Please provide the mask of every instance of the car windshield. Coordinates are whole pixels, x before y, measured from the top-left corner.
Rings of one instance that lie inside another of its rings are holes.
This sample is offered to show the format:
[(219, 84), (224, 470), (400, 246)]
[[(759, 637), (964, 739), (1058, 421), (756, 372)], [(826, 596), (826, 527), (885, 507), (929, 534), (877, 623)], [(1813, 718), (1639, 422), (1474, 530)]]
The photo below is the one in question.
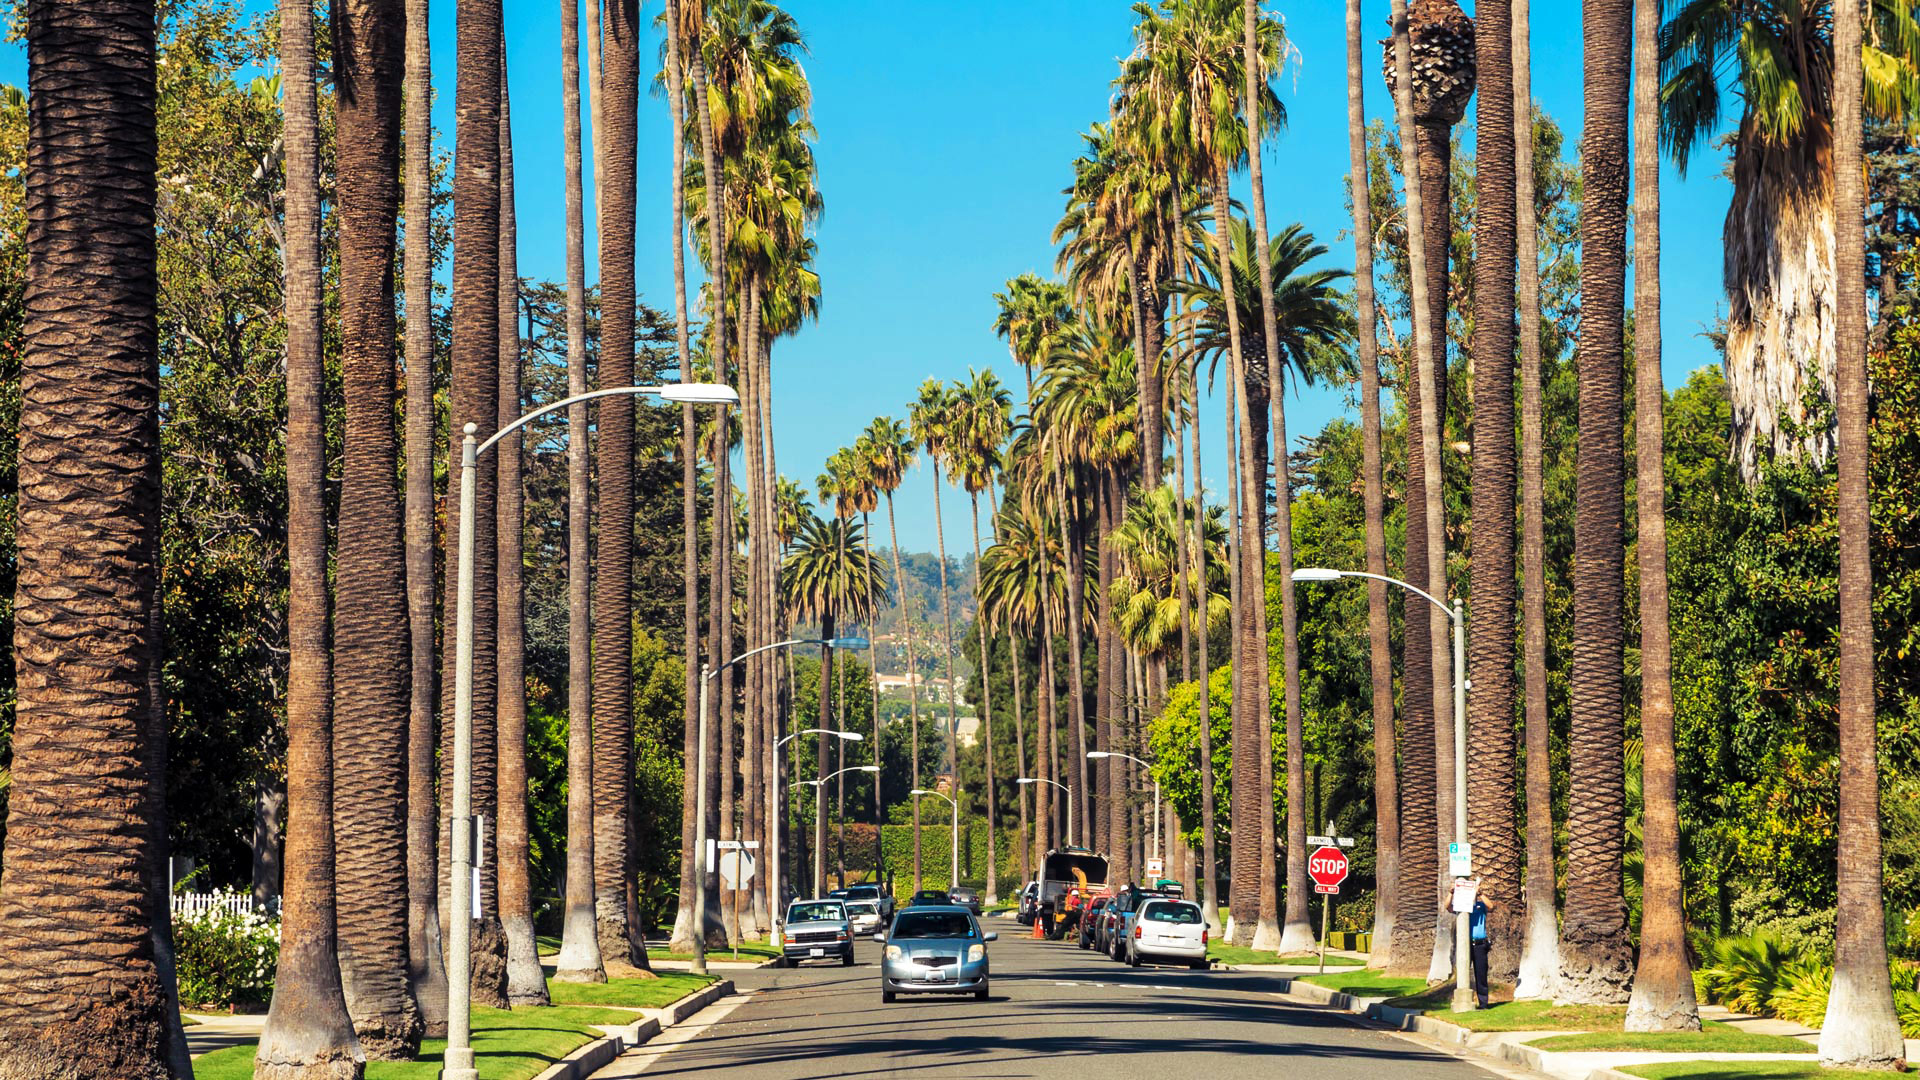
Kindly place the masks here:
[(848, 889), (847, 896), (852, 899), (873, 900), (878, 899), (879, 893), (878, 888), (873, 886), (858, 886)]
[(871, 902), (852, 902), (847, 905), (848, 915), (869, 915), (877, 913), (877, 906)]
[(971, 938), (978, 936), (972, 919), (964, 912), (921, 912), (904, 914), (896, 918), (889, 940), (918, 939)]
[(1187, 924), (1197, 924), (1201, 922), (1201, 911), (1191, 904), (1179, 903), (1154, 903), (1148, 905), (1143, 912), (1143, 918), (1153, 922)]
[(787, 923), (823, 921), (842, 921), (846, 918), (844, 905), (837, 901), (822, 901), (807, 903), (797, 903), (790, 907), (787, 919)]

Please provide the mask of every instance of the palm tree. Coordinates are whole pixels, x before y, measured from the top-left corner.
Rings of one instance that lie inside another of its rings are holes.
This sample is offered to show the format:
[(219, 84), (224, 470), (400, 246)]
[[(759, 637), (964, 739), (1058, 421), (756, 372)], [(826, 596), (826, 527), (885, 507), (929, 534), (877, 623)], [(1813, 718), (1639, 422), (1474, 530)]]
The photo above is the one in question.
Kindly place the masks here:
[(1512, 0), (1518, 279), (1518, 294), (1522, 396), (1520, 465), (1526, 754), (1526, 928), (1516, 988), (1516, 997), (1551, 997), (1551, 982), (1558, 967), (1558, 927), (1553, 834), (1550, 717), (1547, 702), (1547, 676), (1544, 511), (1544, 422), (1542, 400), (1538, 235), (1535, 194), (1530, 77), (1530, 0)]
[[(1427, 42), (1426, 78), (1416, 87), (1413, 72), (1414, 39), (1406, 0), (1392, 0), (1392, 78), (1404, 173), (1413, 335), (1411, 374), (1416, 391), (1406, 395), (1407, 429), (1420, 431), (1418, 451), (1409, 436), (1407, 528), (1404, 576), (1415, 587), (1444, 586), (1444, 530), (1440, 456), (1440, 392), (1445, 366), (1445, 245), (1448, 211), (1444, 162), (1435, 159), (1448, 145), (1446, 125), (1440, 126), (1438, 140), (1421, 134), (1416, 116), (1426, 115), (1428, 129), (1464, 109), (1466, 98), (1460, 91), (1459, 63), (1435, 64), (1430, 58), (1472, 53), (1440, 44), (1458, 37), (1457, 31)], [(1432, 944), (1427, 975), (1444, 974), (1450, 959), (1450, 923), (1436, 918), (1439, 877), (1437, 810), (1451, 801), (1451, 781), (1434, 768), (1436, 761), (1451, 759), (1450, 687), (1442, 673), (1447, 669), (1444, 621), (1431, 614), (1407, 618), (1404, 638), (1405, 744), (1400, 755), (1406, 781), (1402, 793), (1402, 893), (1396, 905), (1403, 935), (1392, 944), (1392, 974), (1418, 974), (1418, 954)], [(1426, 724), (1436, 733), (1431, 741), (1419, 733)], [(1411, 136), (1417, 149), (1410, 155), (1404, 149)], [(1424, 98), (1425, 110), (1416, 112), (1416, 98)], [(1438, 18), (1421, 20), (1424, 26), (1439, 25)]]
[[(1124, 63), (1114, 112), (1130, 143), (1163, 170), (1204, 182), (1213, 195), (1217, 269), (1230, 294), (1233, 274), (1228, 236), (1229, 173), (1249, 151), (1239, 95), (1246, 83), (1241, 4), (1228, 0), (1164, 0), (1158, 8), (1137, 4), (1136, 52)], [(1274, 878), (1270, 786), (1242, 782), (1233, 785), (1235, 933), (1238, 942), (1270, 950), (1280, 944), (1277, 884)], [(1271, 725), (1266, 667), (1264, 590), (1247, 590), (1236, 610), (1236, 756), (1243, 778), (1270, 774)], [(1237, 305), (1227, 307), (1235, 400), (1244, 425), (1239, 435), (1241, 504), (1246, 508), (1238, 550), (1244, 578), (1264, 581), (1264, 522), (1265, 444), (1252, 427), (1248, 395), (1264, 378), (1248, 366)], [(1278, 22), (1267, 22), (1257, 53), (1264, 70), (1275, 67), (1285, 41)], [(1284, 123), (1284, 109), (1268, 85), (1256, 109)]]
[(432, 181), (430, 0), (406, 0), (404, 193), (407, 227), (404, 253), (406, 392), (405, 423), (405, 560), (410, 659), (410, 699), (407, 735), (406, 870), (408, 893), (408, 988), (422, 1016), (424, 1037), (445, 1037), (447, 988), (438, 910), (436, 765), (435, 658), (435, 492), (433, 459), (436, 427), (434, 399), (432, 301), (434, 261), (431, 222)]
[[(1346, 14), (1349, 181), (1354, 220), (1355, 268), (1353, 273), (1357, 348), (1360, 369), (1363, 442), (1362, 472), (1366, 555), (1368, 573), (1387, 574), (1376, 306), (1372, 268), (1373, 228), (1368, 190), (1363, 79), (1363, 45), (1360, 0), (1347, 0)], [(1374, 762), (1374, 794), (1376, 881), (1370, 967), (1386, 967), (1391, 954), (1399, 879), (1399, 793), (1395, 759), (1395, 724), (1386, 583), (1376, 580), (1367, 581)]]
[[(1659, 0), (1635, 0), (1632, 81), (1633, 122), (1636, 495), (1641, 644), (1641, 685), (1643, 888), (1640, 953), (1625, 1024), (1629, 1031), (1694, 1031), (1701, 1027), (1686, 953), (1674, 735), (1667, 567), (1663, 438), (1665, 398), (1660, 367), (1659, 90), (1657, 77)], [(1503, 765), (1511, 771), (1512, 708), (1509, 701), (1504, 730), (1509, 739)], [(1513, 576), (1509, 565), (1505, 584), (1510, 588)], [(1511, 676), (1511, 654), (1504, 675)]]
[[(906, 652), (910, 714), (910, 749), (914, 788), (921, 787), (919, 741), (917, 674), (912, 617), (906, 612), (904, 581), (899, 551), (893, 496), (903, 479), (905, 470), (912, 465), (918, 444), (907, 425), (888, 417), (874, 419), (867, 429), (862, 440), (868, 448), (867, 469), (876, 489), (886, 500), (893, 574)], [(913, 877), (915, 892), (921, 889), (921, 842), (918, 803), (914, 800)]]
[(982, 695), (980, 721), (986, 767), (986, 812), (987, 834), (986, 899), (989, 904), (998, 903), (995, 773), (992, 734), (991, 656), (987, 633), (988, 621), (980, 597), (979, 495), (984, 491), (992, 494), (995, 476), (1002, 463), (1002, 450), (1011, 426), (1011, 396), (990, 370), (971, 374), (971, 381), (954, 387), (958, 427), (956, 434), (962, 450), (961, 480), (971, 502), (975, 556), (974, 601), (979, 642), (979, 680)]
[[(867, 597), (883, 603), (890, 595), (868, 547), (864, 529), (844, 516), (825, 520), (810, 514), (801, 524), (782, 568), (781, 590), (784, 603), (795, 615), (819, 620), (822, 638), (833, 638), (837, 626), (872, 618)], [(833, 649), (824, 647), (819, 684), (820, 728), (837, 729), (832, 719), (830, 687), (833, 673)], [(825, 848), (825, 816), (815, 813), (813, 851), (818, 852)], [(814, 895), (825, 895), (824, 860), (815, 859)], [(819, 777), (828, 774), (825, 740), (817, 737)]]
[[(499, 641), (498, 645), (499, 789), (497, 870), (502, 926), (507, 939), (507, 994), (513, 1005), (546, 1005), (550, 1003), (535, 941), (529, 864), (525, 652), (525, 615), (523, 578), (525, 517), (520, 434), (515, 431), (496, 448), (500, 489), (497, 507)], [(509, 92), (503, 62), (500, 122), (500, 242), (498, 414), (504, 424), (521, 415), (522, 354), (518, 323), (520, 284), (517, 268), (517, 238)]]
[(1570, 793), (1566, 899), (1555, 1000), (1597, 1004), (1622, 1004), (1634, 972), (1623, 885), (1625, 790), (1623, 756), (1624, 571), (1623, 422), (1622, 414), (1628, 153), (1628, 76), (1632, 37), (1631, 0), (1588, 3), (1583, 12), (1585, 127), (1582, 143), (1583, 178), (1580, 351), (1574, 545), (1570, 771), (1577, 780)]
[(929, 378), (920, 388), (918, 399), (911, 408), (909, 422), (914, 441), (924, 448), (932, 467), (943, 630), (948, 681), (948, 724), (945, 768), (947, 775), (957, 777), (957, 679), (953, 653), (950, 592), (947, 577), (948, 566), (944, 543), (944, 529), (941, 505), (941, 474), (943, 465), (952, 466), (957, 448), (953, 427), (955, 410), (951, 390), (936, 379)]
[[(1688, 0), (1675, 6), (1660, 39), (1662, 134), (1683, 175), (1696, 151), (1721, 132), (1721, 85), (1731, 73), (1743, 105), (1732, 162), (1734, 192), (1723, 230), (1728, 298), (1725, 366), (1733, 408), (1735, 459), (1751, 482), (1768, 454), (1823, 463), (1834, 446), (1834, 427), (1806, 409), (1809, 396), (1832, 403), (1836, 393), (1837, 276), (1833, 113), (1835, 0)], [(1911, 0), (1871, 0), (1862, 6), (1875, 31), (1862, 59), (1869, 77), (1863, 105), (1876, 119), (1912, 115), (1920, 100), (1920, 39), (1913, 33)]]
[[(635, 405), (630, 395), (604, 399), (598, 427), (599, 521), (593, 611), (593, 700), (596, 917), (602, 957), (613, 967), (649, 968), (637, 916), (634, 875), (631, 614)], [(634, 247), (639, 27), (637, 1), (617, 0), (605, 9), (603, 55), (604, 160), (599, 161), (602, 306), (598, 375), (601, 388), (632, 384), (635, 323)]]
[[(591, 496), (587, 404), (582, 401), (568, 407), (568, 640), (567, 851), (562, 945), (554, 978), (566, 982), (605, 982), (606, 975), (595, 924), (593, 878), (594, 858), (590, 590), (590, 510)], [(584, 208), (579, 55), (579, 0), (561, 0), (567, 243), (567, 360), (569, 397), (587, 393)], [(684, 281), (676, 244), (676, 285), (683, 302)], [(687, 542), (692, 549), (694, 530), (688, 529)], [(689, 618), (689, 632), (695, 632), (697, 620)], [(678, 324), (684, 328), (684, 303)]]
[(1476, 47), (1480, 86), (1475, 123), (1480, 177), (1474, 228), (1472, 357), (1475, 371), (1470, 584), (1472, 618), (1468, 660), (1475, 692), (1468, 699), (1469, 738), (1467, 742), (1469, 830), (1481, 892), (1489, 902), (1489, 973), (1492, 980), (1511, 983), (1518, 970), (1520, 936), (1520, 844), (1516, 828), (1514, 759), (1515, 505), (1516, 492), (1513, 381), (1516, 228), (1512, 33), (1508, 0), (1482, 0), (1476, 6)]
[(406, 985), (406, 723), (410, 692), (398, 675), (405, 669), (408, 648), (394, 420), (395, 316), (393, 295), (404, 24), (402, 9), (390, 2), (342, 4), (334, 16), (342, 47), (336, 55), (341, 319), (344, 450), (339, 508), (338, 607), (335, 618), (335, 753), (339, 956), (343, 988), (362, 1048), (372, 1060), (407, 1060), (417, 1054), (423, 1024)]
[[(280, 2), (284, 125), (289, 611), (287, 710), (288, 812), (280, 948), (269, 1015), (256, 1053), (256, 1075), (287, 1078), (321, 1070), (357, 1078), (365, 1062), (346, 1008), (337, 958), (333, 763), (327, 578), (318, 122), (311, 8), (301, 0)], [(74, 393), (77, 400), (126, 398), (156, 412), (157, 361), (150, 312), (156, 285), (152, 203), (122, 192), (153, 189), (153, 20), (127, 19), (116, 28), (84, 5), (48, 4), (29, 11), (29, 48), (34, 70), (71, 85), (35, 80), (31, 92), (47, 102), (76, 87), (118, 88), (118, 127), (114, 110), (38, 111), (29, 179), (78, 193), (101, 183), (90, 218), (98, 225), (119, 217), (126, 236), (141, 238), (127, 248), (102, 248), (31, 213), (29, 245), (47, 256), (30, 263), (30, 274), (66, 265), (54, 249), (77, 242), (114, 260), (103, 267), (119, 295), (74, 295), (75, 302), (46, 308), (144, 327), (148, 372), (130, 375), (131, 386), (31, 379), (23, 383), (21, 513), (35, 516), (48, 488), (36, 482), (34, 442), (72, 403), (48, 394)], [(36, 817), (59, 816), (59, 835), (71, 835), (80, 793), (68, 777), (56, 802), (35, 803), (30, 796), (55, 777), (37, 777), (35, 728), (66, 722), (74, 689), (101, 694), (80, 722), (109, 719), (116, 697), (134, 715), (141, 685), (116, 685), (92, 674), (43, 704), (41, 679), (20, 679), (7, 840), (7, 888), (0, 904), (8, 939), (49, 912), (84, 910), (89, 939), (123, 938), (133, 959), (90, 972), (36, 957), (34, 940), (10, 941), (5, 955), (36, 977), (8, 981), (23, 988), (47, 984), (48, 972), (73, 972), (72, 1002), (111, 988), (157, 1013), (160, 997), (146, 949), (148, 928), (103, 921), (144, 906), (103, 896), (77, 910), (54, 895), (71, 896), (74, 880), (136, 888), (140, 868), (60, 876), (57, 861), (39, 875), (32, 868), (54, 851), (35, 844)], [(70, 529), (39, 528), (21, 531), (16, 632), (52, 623), (32, 613), (47, 587), (34, 580), (57, 561), (36, 555), (38, 544), (69, 554), (102, 522), (148, 521), (147, 535), (117, 540), (137, 545), (140, 556), (98, 567), (127, 579), (104, 578), (97, 587), (126, 595), (121, 625), (141, 625), (155, 583), (151, 564), (159, 509), (156, 414), (133, 428), (146, 446), (48, 428), (59, 447), (98, 466), (118, 464), (147, 483), (118, 485), (129, 505), (50, 505)], [(53, 1026), (38, 1011), (32, 1030), (72, 1037), (63, 1055), (83, 1062), (104, 1047), (158, 1045), (158, 1037), (140, 1038), (142, 1027), (158, 1028), (158, 1015), (113, 1016), (111, 1031), (91, 1031), (84, 1020), (109, 1013), (89, 1011)], [(26, 370), (73, 359), (70, 328), (29, 322)], [(133, 1060), (74, 1073), (94, 1077), (167, 1075), (164, 1063)], [(91, 155), (61, 155), (78, 138), (81, 145), (119, 146), (112, 171)], [(142, 824), (125, 821), (132, 843), (108, 841), (100, 850), (138, 859)], [(145, 67), (104, 80), (87, 65), (111, 60)], [(108, 767), (113, 727), (99, 734), (92, 759)], [(137, 639), (101, 643), (138, 656), (150, 643)], [(126, 715), (119, 745), (126, 745), (140, 718)], [(27, 1017), (12, 1016), (5, 1026), (20, 1032)], [(73, 642), (70, 615), (62, 638)], [(83, 326), (80, 340), (99, 340)]]
[(1906, 1055), (1889, 980), (1884, 917), (1874, 690), (1869, 455), (1869, 388), (1865, 349), (1867, 339), (1864, 252), (1864, 167), (1861, 147), (1863, 81), (1859, 0), (1835, 0), (1833, 112), (1836, 232), (1838, 444), (1837, 514), (1839, 534), (1840, 681), (1839, 692), (1840, 782), (1837, 839), (1844, 856), (1838, 868), (1834, 979), (1819, 1043), (1824, 1064), (1855, 1068), (1901, 1069)]

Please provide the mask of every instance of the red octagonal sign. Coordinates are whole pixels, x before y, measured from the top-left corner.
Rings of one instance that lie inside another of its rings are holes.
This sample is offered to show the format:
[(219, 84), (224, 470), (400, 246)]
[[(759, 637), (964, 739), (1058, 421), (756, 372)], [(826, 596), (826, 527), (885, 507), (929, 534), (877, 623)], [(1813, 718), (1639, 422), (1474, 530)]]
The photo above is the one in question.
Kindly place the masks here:
[(1308, 859), (1308, 873), (1315, 883), (1315, 891), (1323, 893), (1338, 893), (1340, 885), (1349, 874), (1350, 867), (1347, 855), (1336, 847), (1326, 846), (1314, 850)]

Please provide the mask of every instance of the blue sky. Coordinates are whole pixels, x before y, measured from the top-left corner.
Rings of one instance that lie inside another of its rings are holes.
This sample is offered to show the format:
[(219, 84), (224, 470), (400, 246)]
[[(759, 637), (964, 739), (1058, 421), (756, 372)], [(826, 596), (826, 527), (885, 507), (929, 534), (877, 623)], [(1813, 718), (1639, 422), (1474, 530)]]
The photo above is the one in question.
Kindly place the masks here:
[[(814, 88), (820, 182), (826, 207), (818, 235), (823, 317), (774, 349), (775, 426), (779, 469), (809, 486), (828, 453), (851, 442), (876, 415), (900, 415), (926, 377), (952, 379), (989, 365), (1018, 387), (1004, 344), (992, 334), (993, 293), (1021, 271), (1050, 272), (1055, 252), (1049, 240), (1085, 127), (1105, 117), (1116, 61), (1130, 49), (1131, 9), (1127, 0), (976, 0), (967, 4), (861, 0), (787, 0), (811, 47), (805, 64)], [(1301, 222), (1332, 250), (1331, 264), (1351, 267), (1343, 184), (1346, 166), (1344, 5), (1334, 0), (1265, 1), (1283, 16), (1302, 62), (1277, 82), (1291, 122), (1264, 157), (1270, 223)], [(523, 275), (558, 279), (565, 273), (558, 5), (509, 1), (506, 7)], [(1664, 360), (1669, 387), (1716, 358), (1698, 334), (1721, 306), (1721, 225), (1731, 193), (1714, 160), (1702, 160), (1684, 182), (1668, 165), (1663, 171)], [(642, 297), (666, 309), (672, 296), (667, 107), (658, 97), (641, 100), (638, 274)], [(1534, 90), (1538, 104), (1577, 138), (1581, 115), (1579, 5), (1536, 2), (1533, 17)], [(934, 542), (930, 473), (923, 461), (897, 494), (902, 546), (931, 551)], [(454, 2), (433, 3), (437, 127), (451, 140)], [(1289, 427), (1297, 438), (1350, 408), (1348, 392), (1308, 389), (1288, 402)], [(1207, 411), (1209, 488), (1224, 489), (1224, 456), (1219, 403)], [(0, 81), (25, 83), (24, 48), (13, 44), (0, 53)], [(643, 67), (650, 76), (658, 48), (651, 27), (662, 6), (644, 4)], [(1371, 66), (1366, 90), (1369, 119), (1386, 115), (1387, 91)], [(1388, 0), (1365, 0), (1369, 36), (1385, 37)], [(964, 499), (949, 488), (944, 504), (951, 524), (963, 523)]]

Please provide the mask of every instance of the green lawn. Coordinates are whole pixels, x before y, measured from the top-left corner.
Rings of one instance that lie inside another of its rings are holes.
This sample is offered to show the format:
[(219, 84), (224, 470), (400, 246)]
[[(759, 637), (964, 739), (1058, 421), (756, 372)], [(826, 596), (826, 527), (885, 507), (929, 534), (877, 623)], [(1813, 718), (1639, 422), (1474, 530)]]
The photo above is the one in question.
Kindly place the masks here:
[[(771, 959), (782, 955), (766, 939), (739, 942), (738, 955), (742, 961)], [(692, 952), (679, 953), (671, 952), (664, 949), (649, 949), (648, 955), (650, 959), (684, 961), (692, 959)], [(706, 956), (711, 960), (732, 960), (736, 952), (733, 948), (709, 949)]]
[(1856, 1071), (1824, 1068), (1812, 1062), (1762, 1061), (1688, 1061), (1624, 1067), (1621, 1071), (1650, 1080), (1856, 1080), (1865, 1074)]
[(1583, 1034), (1554, 1036), (1531, 1041), (1530, 1045), (1549, 1051), (1689, 1052), (1752, 1053), (1814, 1053), (1815, 1045), (1794, 1038), (1743, 1031), (1734, 1026), (1708, 1021), (1700, 1032), (1646, 1033), (1592, 1032)]
[(541, 955), (557, 954), (561, 950), (563, 943), (560, 937), (540, 935), (536, 937), (536, 950)]
[(663, 1007), (716, 981), (713, 976), (678, 972), (665, 972), (654, 978), (616, 978), (604, 983), (579, 983), (548, 981), (549, 994), (556, 1006), (597, 1006), (635, 1009)]
[(1315, 984), (1337, 992), (1357, 997), (1391, 998), (1423, 991), (1427, 986), (1426, 980), (1414, 978), (1394, 978), (1363, 968), (1357, 968), (1348, 972), (1301, 976), (1300, 981)]
[[(1300, 953), (1281, 955), (1267, 951), (1260, 951), (1219, 941), (1208, 941), (1208, 957), (1218, 962), (1232, 964), (1267, 964), (1312, 965), (1319, 963), (1319, 953)], [(1348, 957), (1330, 955), (1327, 959), (1328, 968), (1348, 968), (1364, 966), (1364, 962)]]
[[(472, 1010), (473, 1044), (480, 1080), (529, 1080), (578, 1047), (602, 1035), (589, 1025), (630, 1023), (633, 1015), (619, 1010), (570, 1007), (535, 1008), (506, 1011), (477, 1007)], [(251, 1080), (256, 1044), (248, 1043), (205, 1054), (194, 1061), (195, 1080)], [(426, 1040), (419, 1060), (408, 1062), (368, 1062), (366, 1080), (436, 1080), (441, 1069), (445, 1040)]]
[(1622, 1029), (1626, 1011), (1624, 1006), (1557, 1005), (1545, 1000), (1508, 1001), (1499, 1003), (1487, 1010), (1447, 1011), (1452, 988), (1446, 987), (1440, 991), (1438, 1004), (1429, 1007), (1435, 1018), (1480, 1032), (1523, 1031), (1618, 1032)]

